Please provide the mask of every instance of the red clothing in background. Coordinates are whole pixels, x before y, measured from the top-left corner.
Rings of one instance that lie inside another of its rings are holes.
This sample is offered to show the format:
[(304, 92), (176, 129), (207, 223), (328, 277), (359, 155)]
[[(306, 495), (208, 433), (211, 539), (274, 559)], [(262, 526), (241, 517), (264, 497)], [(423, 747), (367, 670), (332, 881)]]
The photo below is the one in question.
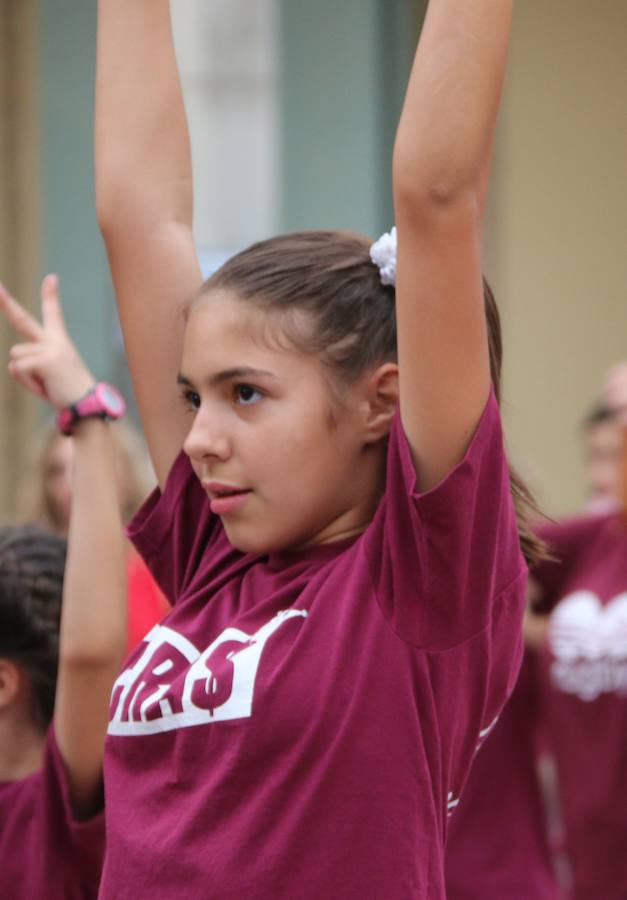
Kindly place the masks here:
[(127, 636), (127, 654), (134, 650), (152, 628), (156, 624), (169, 612), (170, 606), (155, 582), (146, 565), (134, 548), (130, 546), (127, 558), (128, 617)]

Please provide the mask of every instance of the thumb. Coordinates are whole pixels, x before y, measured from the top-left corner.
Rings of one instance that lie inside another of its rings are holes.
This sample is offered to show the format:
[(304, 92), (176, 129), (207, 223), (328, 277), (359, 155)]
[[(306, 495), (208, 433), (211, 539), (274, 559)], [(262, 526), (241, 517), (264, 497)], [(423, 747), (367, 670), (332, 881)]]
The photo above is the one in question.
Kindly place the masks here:
[(41, 288), (42, 310), (42, 320), (45, 330), (66, 334), (67, 332), (64, 320), (59, 293), (59, 281), (57, 275), (51, 274), (46, 276), (43, 280)]

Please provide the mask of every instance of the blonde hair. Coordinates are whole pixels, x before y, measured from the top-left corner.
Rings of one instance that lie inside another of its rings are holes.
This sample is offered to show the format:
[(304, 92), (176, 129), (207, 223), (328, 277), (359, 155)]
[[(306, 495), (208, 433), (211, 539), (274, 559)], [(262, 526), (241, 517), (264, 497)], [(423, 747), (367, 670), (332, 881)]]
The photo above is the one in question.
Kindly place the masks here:
[[(48, 462), (54, 449), (59, 441), (68, 440), (52, 426), (33, 443), (34, 450), (24, 479), (18, 490), (18, 520), (22, 522), (37, 522), (59, 533), (65, 532), (65, 527), (61, 512), (55, 508), (47, 487)], [(155, 484), (155, 478), (151, 468), (145, 444), (139, 431), (127, 421), (119, 421), (111, 425), (111, 433), (119, 464), (119, 470), (123, 481), (122, 504), (122, 514), (125, 524), (130, 520)]]

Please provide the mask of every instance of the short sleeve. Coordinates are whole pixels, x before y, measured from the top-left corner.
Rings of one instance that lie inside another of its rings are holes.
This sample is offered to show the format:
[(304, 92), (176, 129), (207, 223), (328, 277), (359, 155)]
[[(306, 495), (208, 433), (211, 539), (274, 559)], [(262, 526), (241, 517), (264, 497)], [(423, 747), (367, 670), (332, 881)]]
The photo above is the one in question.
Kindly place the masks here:
[(77, 820), (71, 805), (66, 771), (56, 741), (53, 728), (48, 732), (41, 778), (41, 800), (40, 822), (45, 831), (44, 848), (50, 859), (48, 870), (60, 873), (67, 867), (67, 881), (81, 887), (84, 892), (81, 896), (96, 898), (105, 852), (105, 827), (104, 808), (87, 820)]
[(94, 845), (102, 845), (100, 849), (104, 849), (104, 806), (98, 813), (86, 820), (76, 818), (71, 805), (67, 775), (55, 737), (54, 728), (50, 728), (47, 738), (44, 760), (43, 779), (63, 816), (66, 823), (78, 844)]
[(592, 544), (610, 517), (606, 515), (583, 515), (566, 519), (560, 522), (544, 521), (535, 526), (534, 532), (546, 544), (547, 556), (532, 568), (530, 575), (540, 588), (540, 597), (534, 605), (537, 612), (548, 613), (553, 609), (561, 597), (564, 584), (571, 572), (574, 564)]
[(127, 530), (127, 534), (146, 563), (152, 575), (168, 600), (174, 605), (210, 553), (221, 554), (234, 552), (226, 539), (219, 519), (211, 513), (210, 505), (186, 455), (181, 451), (172, 467), (163, 490), (155, 489), (132, 520)]
[(386, 489), (383, 500), (363, 542), (379, 603), (386, 618), (399, 636), (418, 647), (435, 650), (450, 648), (476, 634), (490, 623), (494, 603), (521, 575), (525, 568), (519, 541), (497, 401), (493, 391), (464, 458), (439, 485), (424, 494), (417, 491), (415, 471), (410, 448), (397, 412), (389, 440)]

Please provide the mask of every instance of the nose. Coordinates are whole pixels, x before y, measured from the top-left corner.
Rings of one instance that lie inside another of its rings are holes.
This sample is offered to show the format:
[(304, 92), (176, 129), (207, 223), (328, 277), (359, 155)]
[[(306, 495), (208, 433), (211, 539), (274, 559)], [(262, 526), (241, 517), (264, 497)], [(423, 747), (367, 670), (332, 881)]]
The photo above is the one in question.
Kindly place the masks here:
[(195, 415), (192, 426), (183, 444), (184, 451), (192, 461), (201, 462), (213, 459), (224, 461), (230, 456), (230, 441), (219, 418), (201, 407)]

